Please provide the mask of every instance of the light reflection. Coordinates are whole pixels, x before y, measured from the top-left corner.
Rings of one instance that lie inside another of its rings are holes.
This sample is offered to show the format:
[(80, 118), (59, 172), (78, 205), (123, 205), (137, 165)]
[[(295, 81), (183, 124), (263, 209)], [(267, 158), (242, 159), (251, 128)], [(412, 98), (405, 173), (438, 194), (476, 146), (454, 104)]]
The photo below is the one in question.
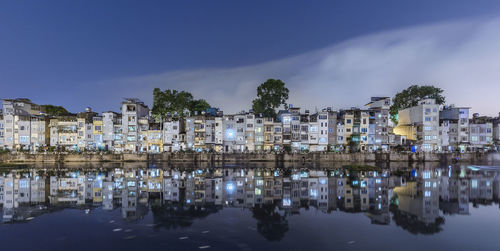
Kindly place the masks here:
[[(407, 232), (428, 234), (442, 231), (445, 214), (468, 215), (470, 205), (477, 206), (498, 201), (500, 194), (500, 176), (497, 171), (455, 167), (434, 170), (422, 168), (392, 171), (380, 170), (350, 171), (346, 169), (268, 168), (240, 168), (232, 166), (227, 168), (200, 169), (178, 168), (146, 168), (142, 169), (118, 168), (105, 171), (85, 170), (76, 171), (43, 169), (26, 169), (12, 170), (0, 176), (0, 203), (2, 207), (2, 222), (7, 223), (23, 222), (30, 218), (54, 211), (54, 208), (76, 208), (84, 210), (100, 207), (105, 210), (120, 208), (122, 219), (129, 221), (142, 219), (151, 209), (156, 220), (161, 224), (190, 225), (185, 222), (174, 222), (181, 215), (185, 220), (208, 215), (228, 207), (237, 207), (251, 210), (255, 218), (262, 221), (275, 220), (281, 230), (289, 229), (285, 221), (304, 208), (314, 207), (326, 214), (337, 211), (352, 212), (364, 212), (374, 224), (388, 224), (392, 221)], [(279, 218), (269, 218), (271, 214)]]

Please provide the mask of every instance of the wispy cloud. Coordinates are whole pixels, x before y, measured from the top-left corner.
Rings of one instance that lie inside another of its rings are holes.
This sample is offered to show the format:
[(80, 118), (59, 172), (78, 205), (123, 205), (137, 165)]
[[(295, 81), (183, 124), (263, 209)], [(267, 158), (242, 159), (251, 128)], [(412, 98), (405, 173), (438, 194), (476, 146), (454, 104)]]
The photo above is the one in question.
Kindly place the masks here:
[(475, 19), (413, 27), (360, 37), (320, 50), (278, 60), (242, 67), (218, 69), (203, 69), (168, 72), (101, 82), (96, 84), (113, 84), (120, 87), (115, 92), (106, 94), (107, 102), (118, 102), (121, 97), (138, 97), (151, 104), (153, 87), (165, 89), (170, 88), (186, 90), (229, 113), (249, 108), (256, 93), (256, 87), (268, 78), (280, 78), (285, 82), (290, 90), (289, 102), (297, 106), (311, 109), (330, 106), (337, 108), (360, 106), (367, 102), (371, 96), (390, 96), (412, 84), (432, 84), (443, 88), (449, 104), (471, 106), (475, 112), (491, 115), (499, 113), (500, 81), (500, 19)]

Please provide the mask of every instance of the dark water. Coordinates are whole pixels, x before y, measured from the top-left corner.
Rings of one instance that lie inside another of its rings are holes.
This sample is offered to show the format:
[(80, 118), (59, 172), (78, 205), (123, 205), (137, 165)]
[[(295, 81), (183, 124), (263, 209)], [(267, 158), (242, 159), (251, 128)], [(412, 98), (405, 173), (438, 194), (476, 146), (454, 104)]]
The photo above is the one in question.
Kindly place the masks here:
[(349, 171), (340, 167), (318, 168), (286, 168), (233, 166), (221, 168), (169, 167), (155, 167), (143, 166), (90, 169), (83, 168), (33, 169), (4, 170), (0, 180), (0, 198), (3, 203), (0, 227), (0, 250), (144, 250), (153, 249), (176, 250), (307, 250), (500, 250), (499, 172), (492, 170), (475, 169), (465, 166), (439, 167), (419, 166), (384, 169)]

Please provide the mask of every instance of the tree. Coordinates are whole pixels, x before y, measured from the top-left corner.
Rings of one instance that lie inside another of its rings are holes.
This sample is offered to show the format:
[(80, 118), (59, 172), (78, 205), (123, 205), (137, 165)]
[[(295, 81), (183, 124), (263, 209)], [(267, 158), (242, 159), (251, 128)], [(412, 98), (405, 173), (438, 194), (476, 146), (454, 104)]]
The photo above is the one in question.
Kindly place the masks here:
[(41, 105), (41, 108), (42, 112), (43, 112), (50, 116), (65, 116), (72, 115), (71, 113), (67, 111), (64, 107), (60, 106), (50, 105), (50, 104), (48, 105)]
[(276, 113), (275, 109), (281, 105), (285, 105), (288, 98), (289, 90), (285, 87), (285, 83), (278, 79), (269, 79), (260, 85), (257, 89), (257, 98), (253, 100), (252, 108), (256, 114), (262, 113), (265, 117), (276, 117)]
[(185, 111), (187, 110), (192, 113), (196, 111), (200, 112), (205, 110), (211, 106), (203, 99), (194, 99), (192, 94), (188, 92), (182, 91), (172, 90), (168, 89), (162, 92), (158, 87), (153, 90), (153, 104), (152, 113), (156, 118), (160, 120), (165, 117), (166, 117), (168, 113), (172, 114), (177, 113), (181, 117), (186, 116)]
[(437, 104), (445, 104), (445, 97), (442, 95), (443, 91), (442, 89), (429, 85), (420, 86), (418, 85), (412, 85), (406, 89), (396, 94), (393, 99), (393, 103), (390, 109), (391, 118), (395, 123), (399, 122), (397, 117), (399, 110), (418, 105), (418, 102), (424, 99), (429, 98), (435, 99)]
[(197, 99), (199, 100), (194, 100), (189, 103), (189, 108), (188, 108), (193, 114), (196, 110), (199, 113), (203, 112), (201, 111), (206, 111), (206, 109), (211, 107), (207, 101), (203, 99)]

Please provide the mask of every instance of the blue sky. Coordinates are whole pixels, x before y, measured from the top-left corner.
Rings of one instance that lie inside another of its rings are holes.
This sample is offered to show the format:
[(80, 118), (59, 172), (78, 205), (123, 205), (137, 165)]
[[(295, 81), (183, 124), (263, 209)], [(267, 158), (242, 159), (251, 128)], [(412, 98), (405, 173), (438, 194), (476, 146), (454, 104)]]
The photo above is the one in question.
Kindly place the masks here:
[[(391, 95), (413, 83), (430, 83), (443, 87), (450, 103), (472, 106), (474, 111), (494, 115), (500, 110), (491, 106), (496, 97), (485, 95), (500, 91), (499, 76), (494, 69), (500, 66), (494, 56), (499, 53), (495, 45), (500, 39), (494, 28), (500, 13), (500, 1), (224, 1), (27, 1), (0, 1), (0, 98), (27, 97), (37, 103), (63, 105), (73, 112), (79, 112), (89, 105), (96, 111), (117, 110), (122, 97), (138, 97), (151, 104), (153, 87), (184, 89), (229, 112), (248, 109), (258, 84), (268, 78), (282, 78), (289, 86), (291, 93), (289, 103), (308, 108), (331, 106), (338, 108), (363, 105), (373, 95)], [(482, 86), (486, 94), (467, 100), (465, 95), (477, 90)], [(466, 70), (471, 72), (465, 76), (458, 76)]]

